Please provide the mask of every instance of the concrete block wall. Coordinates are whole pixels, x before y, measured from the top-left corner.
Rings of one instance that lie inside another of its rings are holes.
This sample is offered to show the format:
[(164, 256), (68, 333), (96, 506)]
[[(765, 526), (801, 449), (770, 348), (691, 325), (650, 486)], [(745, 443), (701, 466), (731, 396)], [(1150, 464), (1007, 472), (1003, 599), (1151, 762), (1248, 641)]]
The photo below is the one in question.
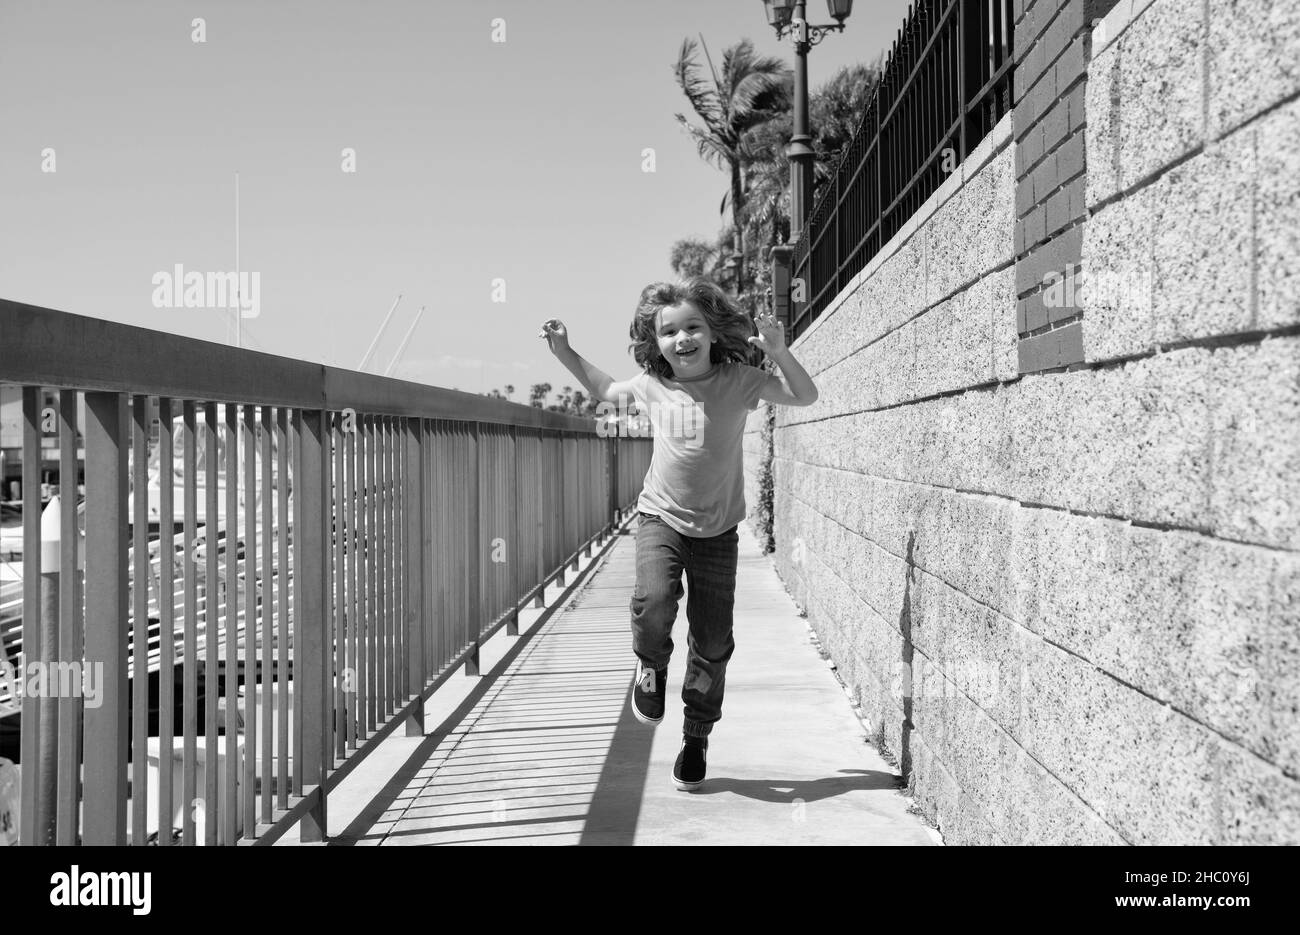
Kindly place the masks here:
[[(1300, 844), (1300, 170), (1300, 68), (1288, 51), (1300, 47), (1300, 6), (1280, 0), (1123, 0), (1087, 24), (1085, 77), (1062, 91), (1083, 87), (1084, 206), (1073, 225), (1087, 289), (1075, 299), (1080, 359), (1064, 367), (1025, 366), (1021, 313), (1023, 134), (1011, 115), (793, 347), (822, 392), (811, 408), (778, 407), (775, 445), (776, 567), (947, 843)], [(759, 413), (747, 437), (747, 468), (754, 469)]]

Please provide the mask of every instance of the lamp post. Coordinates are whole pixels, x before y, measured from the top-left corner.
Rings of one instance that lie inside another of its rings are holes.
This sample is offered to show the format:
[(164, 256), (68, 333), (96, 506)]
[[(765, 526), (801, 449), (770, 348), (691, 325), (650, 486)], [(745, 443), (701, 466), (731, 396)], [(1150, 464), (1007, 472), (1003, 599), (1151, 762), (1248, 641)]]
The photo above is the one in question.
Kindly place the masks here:
[(811, 47), (817, 44), (831, 31), (842, 31), (852, 8), (852, 0), (827, 0), (828, 13), (837, 22), (826, 25), (811, 25), (806, 22), (806, 0), (763, 0), (769, 24), (775, 29), (778, 39), (792, 34), (795, 52), (793, 133), (786, 153), (791, 165), (791, 242), (797, 241), (801, 235), (811, 209), (814, 151), (811, 146), (808, 123), (807, 54)]

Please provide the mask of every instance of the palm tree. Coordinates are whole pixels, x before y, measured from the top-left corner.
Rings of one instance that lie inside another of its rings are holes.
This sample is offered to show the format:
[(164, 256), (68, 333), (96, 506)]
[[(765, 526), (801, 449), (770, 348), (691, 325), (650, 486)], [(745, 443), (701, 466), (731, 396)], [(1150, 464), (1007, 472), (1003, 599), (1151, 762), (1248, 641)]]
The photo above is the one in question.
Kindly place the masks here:
[(670, 255), (670, 266), (677, 275), (683, 278), (705, 276), (713, 279), (713, 272), (718, 268), (718, 251), (716, 246), (705, 241), (696, 239), (683, 239), (674, 243)]
[(674, 76), (704, 126), (693, 126), (682, 113), (676, 113), (677, 120), (694, 139), (701, 158), (730, 173), (730, 186), (719, 209), (724, 214), (729, 200), (732, 209), (733, 235), (732, 254), (736, 261), (735, 279), (737, 295), (744, 280), (744, 224), (746, 154), (742, 148), (742, 138), (746, 131), (789, 107), (792, 90), (792, 73), (788, 65), (779, 58), (757, 56), (750, 41), (746, 38), (724, 51), (721, 77), (714, 71), (709, 57), (713, 81), (712, 89), (697, 74), (695, 40), (685, 39), (681, 47), (677, 63), (673, 66)]

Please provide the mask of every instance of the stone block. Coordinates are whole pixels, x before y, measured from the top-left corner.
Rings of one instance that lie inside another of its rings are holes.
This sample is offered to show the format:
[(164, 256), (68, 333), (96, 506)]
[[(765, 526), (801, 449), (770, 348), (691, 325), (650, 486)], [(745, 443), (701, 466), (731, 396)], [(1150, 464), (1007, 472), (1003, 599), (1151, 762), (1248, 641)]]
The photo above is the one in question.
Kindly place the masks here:
[(1216, 535), (1293, 550), (1300, 549), (1300, 337), (1267, 339), (1258, 344), (1216, 349), (1208, 372), (1213, 394), (1210, 413), (1212, 432), (1211, 522)]
[(1082, 256), (1083, 274), (1076, 286), (1093, 283), (1082, 291), (1084, 358), (1090, 362), (1137, 354), (1151, 348), (1153, 340), (1152, 302), (1154, 222), (1156, 210), (1152, 187), (1148, 186), (1108, 205), (1088, 219), (1083, 226)]
[(1025, 691), (1027, 750), (1127, 840), (1135, 844), (1212, 844), (1217, 839), (1214, 751), (1220, 742), (1216, 736), (1177, 712), (1139, 694), (1075, 656), (1027, 636)]
[(1246, 331), (1252, 328), (1253, 189), (1256, 175), (1254, 130), (1246, 128), (1210, 147), (1162, 176), (1154, 185), (1153, 304), (1153, 340), (1162, 343)]
[(1216, 822), (1216, 844), (1293, 845), (1300, 841), (1300, 782), (1254, 756), (1227, 743), (1221, 743), (1216, 751), (1217, 768), (1215, 791), (1219, 806)]
[(1178, 0), (1157, 0), (1126, 30), (1117, 43), (1120, 60), (1119, 84), (1120, 188), (1128, 188), (1192, 150), (1203, 138), (1203, 107), (1202, 84), (1204, 15), (1202, 5)]
[(1086, 198), (1089, 209), (1120, 191), (1120, 60), (1118, 44), (1111, 44), (1106, 50), (1091, 61), (1085, 93), (1086, 125), (1084, 131), (1087, 170)]
[(1167, 702), (1190, 717), (1275, 763), (1295, 756), (1295, 747), (1278, 728), (1293, 711), (1289, 700), (1270, 696), (1269, 685), (1297, 685), (1297, 646), (1282, 639), (1289, 586), (1278, 554), (1189, 532), (1157, 530), (1108, 519), (1079, 516), (1056, 510), (1027, 509), (1016, 512), (1015, 556), (1011, 578), (1016, 583), (1017, 604), (1010, 613), (1027, 628), (1161, 702)]
[(1258, 304), (1257, 323), (1260, 328), (1277, 328), (1300, 323), (1300, 101), (1295, 101), (1260, 119), (1256, 129), (1257, 174), (1258, 184), (1256, 215), (1256, 267), (1258, 271)]
[(1216, 138), (1225, 135), (1250, 118), (1300, 91), (1300, 7), (1292, 0), (1208, 0), (1209, 19), (1207, 57), (1209, 137)]
[(992, 377), (1000, 381), (1008, 381), (1018, 377), (1017, 356), (1017, 327), (1014, 312), (1016, 301), (1014, 285), (1014, 268), (1008, 267), (985, 278), (980, 285), (988, 289), (988, 307), (990, 319), (990, 346), (992, 358)]

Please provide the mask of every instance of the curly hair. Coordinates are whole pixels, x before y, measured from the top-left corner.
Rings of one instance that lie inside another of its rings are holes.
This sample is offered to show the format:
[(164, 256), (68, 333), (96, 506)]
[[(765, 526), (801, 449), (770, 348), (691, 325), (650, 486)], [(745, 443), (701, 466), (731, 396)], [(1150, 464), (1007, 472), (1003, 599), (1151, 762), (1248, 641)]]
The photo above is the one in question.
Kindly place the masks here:
[(657, 337), (658, 313), (664, 308), (677, 306), (688, 300), (701, 314), (718, 341), (710, 345), (710, 361), (716, 363), (731, 361), (759, 367), (763, 356), (762, 351), (746, 339), (759, 333), (751, 317), (717, 284), (705, 277), (694, 277), (676, 282), (654, 282), (642, 289), (629, 331), (632, 342), (628, 347), (637, 363), (645, 370), (670, 379), (674, 376), (671, 366), (660, 353)]

